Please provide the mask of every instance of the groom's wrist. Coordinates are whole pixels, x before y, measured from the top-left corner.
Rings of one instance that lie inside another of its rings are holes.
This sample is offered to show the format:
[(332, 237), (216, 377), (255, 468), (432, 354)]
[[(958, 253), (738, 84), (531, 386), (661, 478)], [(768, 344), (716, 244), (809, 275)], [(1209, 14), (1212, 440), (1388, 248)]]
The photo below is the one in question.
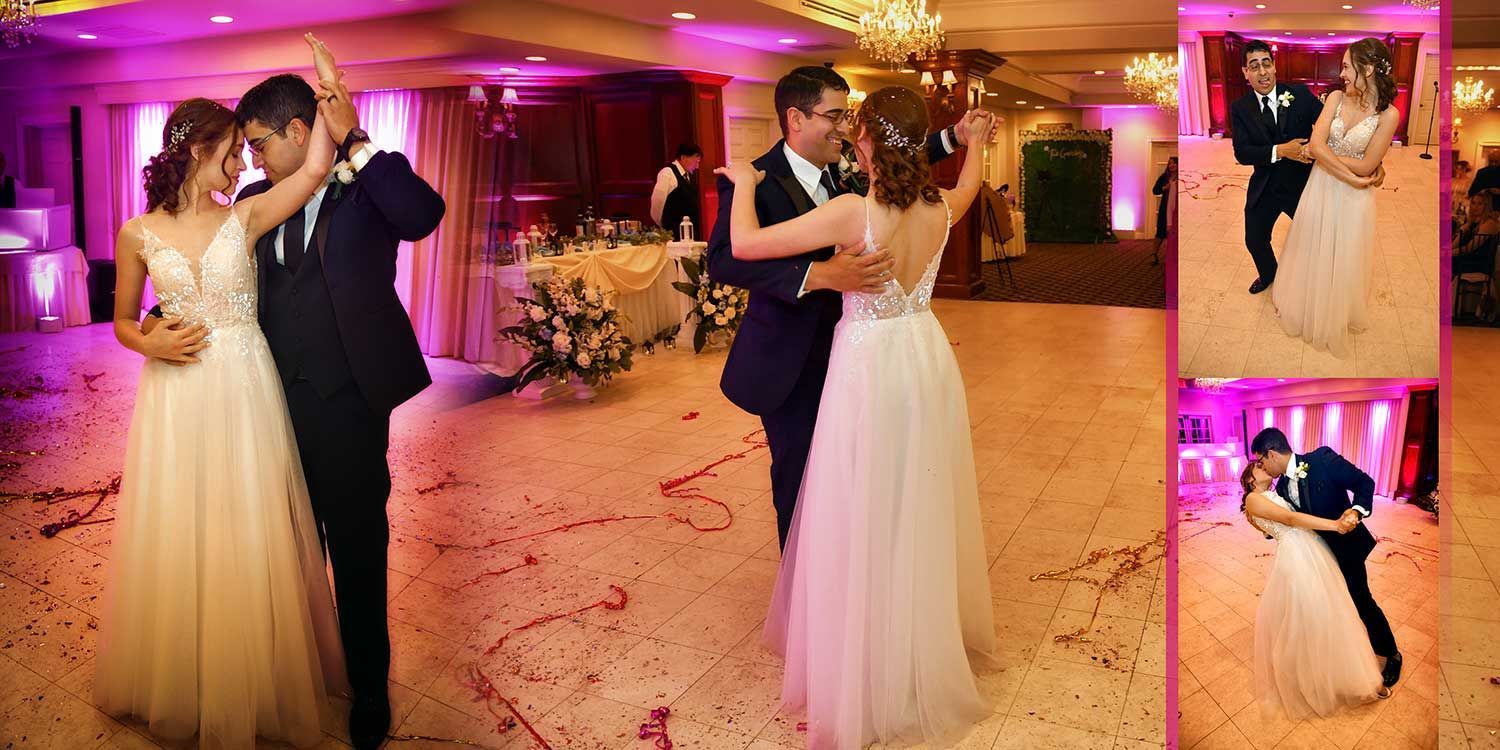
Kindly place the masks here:
[(1370, 511), (1360, 505), (1352, 505), (1352, 509), (1359, 513), (1361, 517), (1367, 517), (1370, 515)]

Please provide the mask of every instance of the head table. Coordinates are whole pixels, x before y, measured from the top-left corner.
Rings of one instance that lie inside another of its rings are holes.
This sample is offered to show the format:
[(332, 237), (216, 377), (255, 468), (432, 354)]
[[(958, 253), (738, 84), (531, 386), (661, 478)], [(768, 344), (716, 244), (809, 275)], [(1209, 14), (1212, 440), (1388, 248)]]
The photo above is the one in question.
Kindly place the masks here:
[[(683, 323), (693, 300), (671, 286), (674, 281), (687, 280), (680, 265), (681, 258), (702, 256), (706, 243), (677, 243), (622, 246), (617, 248), (576, 252), (555, 256), (533, 256), (528, 263), (497, 266), (470, 264), (468, 312), (482, 323), (469, 326), (463, 357), (501, 375), (515, 374), (530, 356), (524, 349), (500, 338), (499, 331), (520, 321), (516, 297), (533, 297), (532, 284), (556, 276), (570, 279), (581, 278), (588, 287), (613, 296), (614, 303), (625, 318), (625, 335), (638, 346)], [(692, 331), (684, 331), (677, 336), (691, 339)]]

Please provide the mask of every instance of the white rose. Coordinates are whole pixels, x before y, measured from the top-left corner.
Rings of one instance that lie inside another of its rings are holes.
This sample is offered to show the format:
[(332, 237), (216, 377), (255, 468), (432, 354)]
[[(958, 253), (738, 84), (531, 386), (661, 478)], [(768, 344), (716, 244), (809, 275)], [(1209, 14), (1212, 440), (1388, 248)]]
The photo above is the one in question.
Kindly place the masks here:
[(715, 323), (719, 326), (723, 326), (727, 324), (727, 319), (723, 315), (719, 315), (714, 318)]
[(555, 316), (551, 320), (553, 327), (556, 328), (561, 329), (565, 327), (565, 322), (561, 316)]
[(571, 347), (571, 338), (564, 332), (559, 332), (551, 338), (554, 350), (560, 353), (566, 353), (570, 351)]
[(733, 307), (727, 307), (724, 312), (724, 317), (730, 320), (734, 319), (738, 313), (737, 309)]
[(608, 359), (612, 361), (618, 360), (620, 356), (619, 350), (616, 348), (611, 348), (608, 352)]
[(717, 307), (713, 303), (709, 302), (704, 302), (701, 308), (704, 314), (708, 315), (712, 315), (717, 311)]
[(722, 299), (725, 295), (723, 289), (713, 289), (712, 296), (716, 299)]
[(600, 335), (596, 333), (590, 336), (587, 343), (588, 347), (592, 350), (596, 350), (600, 348), (602, 344), (602, 340)]
[(580, 352), (575, 356), (575, 360), (578, 365), (585, 368), (589, 367), (592, 361), (592, 359), (588, 353)]
[(531, 320), (535, 322), (540, 322), (546, 318), (546, 312), (539, 306), (531, 305), (528, 310), (528, 314)]
[(564, 309), (564, 310), (568, 316), (576, 316), (580, 309), (578, 305), (570, 302)]
[(351, 167), (346, 162), (340, 164), (338, 169), (335, 172), (335, 176), (338, 182), (344, 185), (352, 184), (354, 180), (354, 173)]

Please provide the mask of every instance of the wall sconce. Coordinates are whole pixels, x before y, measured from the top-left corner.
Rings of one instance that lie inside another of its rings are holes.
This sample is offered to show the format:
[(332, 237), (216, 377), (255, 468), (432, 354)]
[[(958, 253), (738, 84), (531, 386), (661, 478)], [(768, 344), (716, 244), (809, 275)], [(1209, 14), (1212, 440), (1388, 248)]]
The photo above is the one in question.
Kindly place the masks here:
[(959, 83), (952, 70), (945, 70), (943, 73), (942, 83), (946, 86), (951, 87)]
[(933, 75), (931, 71), (922, 71), (919, 84), (929, 91), (936, 85)]
[[(468, 101), (477, 104), (475, 125), (477, 133), (483, 138), (490, 139), (502, 134), (511, 139), (517, 139), (515, 106), (520, 102), (515, 88), (505, 87), (471, 85), (469, 88)], [(498, 100), (492, 97), (499, 92)]]

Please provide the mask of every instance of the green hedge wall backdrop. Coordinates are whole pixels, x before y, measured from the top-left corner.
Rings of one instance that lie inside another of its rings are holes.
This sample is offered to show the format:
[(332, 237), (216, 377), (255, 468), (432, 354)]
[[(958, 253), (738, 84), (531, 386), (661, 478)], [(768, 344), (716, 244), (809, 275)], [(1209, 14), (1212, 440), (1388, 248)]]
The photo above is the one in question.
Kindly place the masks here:
[(1117, 242), (1111, 228), (1112, 129), (1099, 130), (1031, 130), (1021, 132), (1022, 199), (1024, 209), (1027, 242)]

